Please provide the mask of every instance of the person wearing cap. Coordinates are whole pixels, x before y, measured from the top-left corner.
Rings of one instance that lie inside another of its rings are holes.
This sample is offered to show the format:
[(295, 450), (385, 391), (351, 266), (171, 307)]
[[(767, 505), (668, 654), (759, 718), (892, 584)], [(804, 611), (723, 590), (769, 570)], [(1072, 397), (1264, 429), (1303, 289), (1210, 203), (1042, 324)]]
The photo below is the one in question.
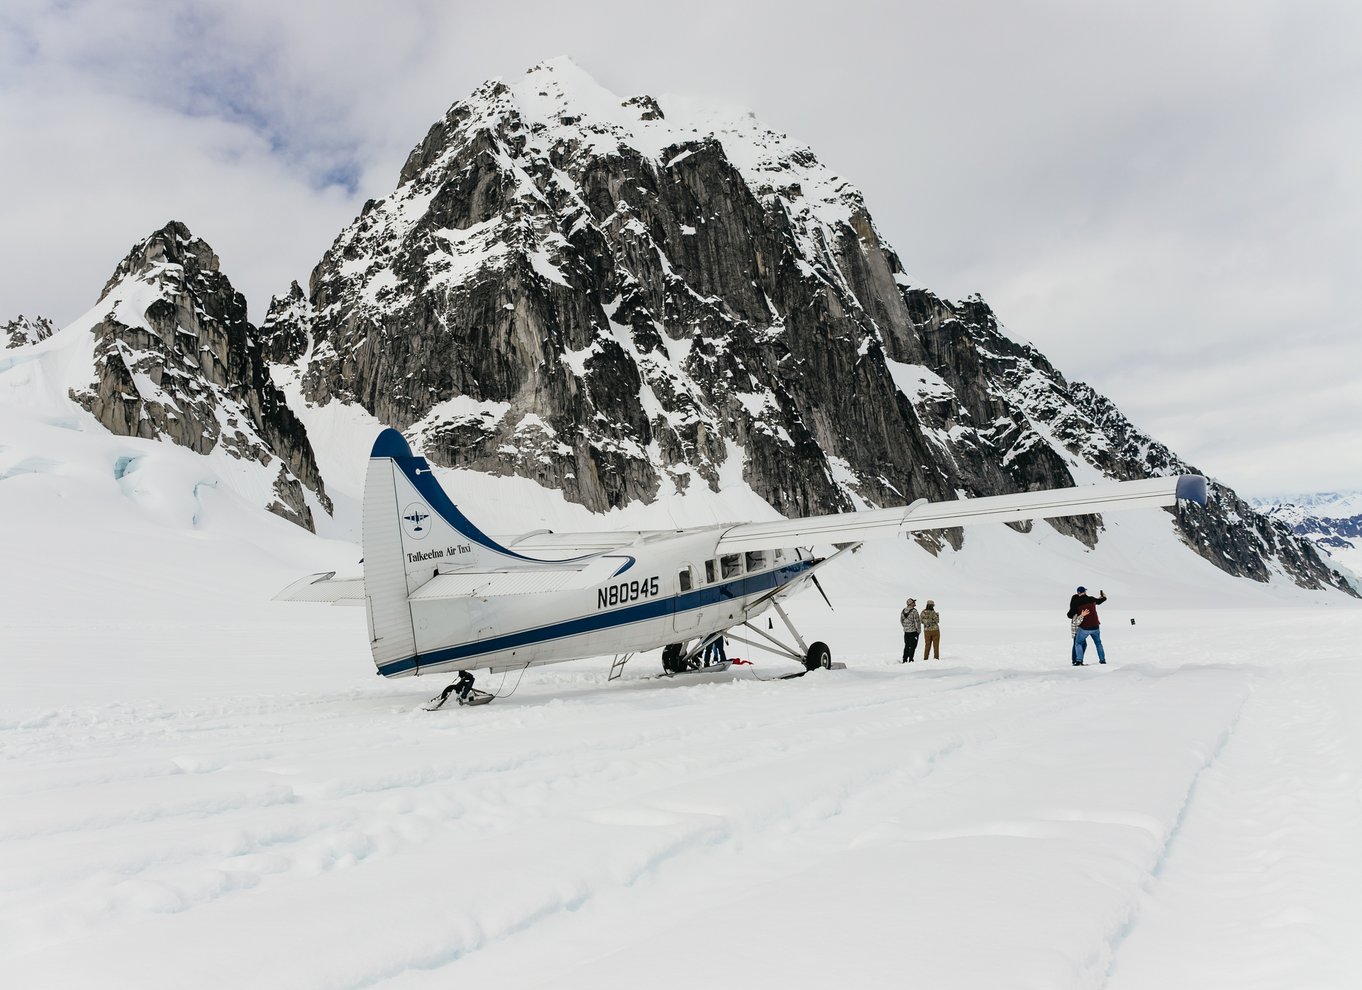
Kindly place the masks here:
[(940, 636), (939, 627), (939, 614), (936, 610), (933, 600), (928, 600), (925, 607), (920, 616), (923, 631), (924, 661), (928, 658), (929, 654), (934, 650), (936, 659), (940, 660), (939, 651)]
[(1106, 664), (1104, 649), (1100, 635), (1100, 622), (1096, 606), (1108, 600), (1104, 591), (1099, 590), (1099, 597), (1095, 598), (1087, 594), (1087, 589), (1083, 586), (1078, 586), (1075, 593), (1072, 597), (1067, 615), (1073, 621), (1078, 621), (1075, 630), (1071, 659), (1073, 665), (1083, 665), (1086, 652), (1087, 641), (1090, 637), (1095, 642), (1100, 664)]
[(913, 662), (921, 628), (921, 620), (916, 605), (916, 599), (909, 597), (901, 614), (901, 624), (904, 634), (904, 644), (902, 662)]

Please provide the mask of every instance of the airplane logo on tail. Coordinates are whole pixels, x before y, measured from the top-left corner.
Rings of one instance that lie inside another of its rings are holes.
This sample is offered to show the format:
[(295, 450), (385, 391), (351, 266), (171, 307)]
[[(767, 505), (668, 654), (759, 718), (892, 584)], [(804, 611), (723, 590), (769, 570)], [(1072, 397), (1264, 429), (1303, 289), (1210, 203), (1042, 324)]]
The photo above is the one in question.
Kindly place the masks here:
[(419, 503), (413, 503), (406, 508), (402, 516), (405, 531), (410, 538), (419, 540), (424, 538), (429, 532), (429, 528), (425, 523), (430, 517), (429, 512), (423, 511), (427, 507)]

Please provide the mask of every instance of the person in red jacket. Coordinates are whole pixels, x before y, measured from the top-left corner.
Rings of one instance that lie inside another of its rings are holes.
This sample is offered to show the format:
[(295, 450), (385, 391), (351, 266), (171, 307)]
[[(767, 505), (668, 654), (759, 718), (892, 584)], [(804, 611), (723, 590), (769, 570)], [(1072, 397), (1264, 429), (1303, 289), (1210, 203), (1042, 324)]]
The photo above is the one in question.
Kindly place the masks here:
[(1074, 640), (1072, 656), (1072, 665), (1083, 665), (1086, 652), (1087, 641), (1090, 637), (1095, 642), (1100, 664), (1106, 664), (1104, 649), (1100, 635), (1100, 622), (1096, 606), (1107, 601), (1104, 591), (1099, 590), (1099, 597), (1094, 598), (1086, 593), (1087, 589), (1083, 586), (1079, 586), (1076, 593), (1071, 599), (1068, 614), (1069, 619), (1079, 618), (1079, 623)]

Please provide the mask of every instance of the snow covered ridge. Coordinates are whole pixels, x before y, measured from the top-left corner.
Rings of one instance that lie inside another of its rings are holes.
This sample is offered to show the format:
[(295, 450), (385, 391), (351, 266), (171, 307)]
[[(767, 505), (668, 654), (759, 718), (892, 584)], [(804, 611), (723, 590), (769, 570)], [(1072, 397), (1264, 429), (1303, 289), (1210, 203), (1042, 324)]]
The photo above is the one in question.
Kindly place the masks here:
[(1285, 496), (1274, 499), (1252, 499), (1253, 506), (1273, 520), (1291, 528), (1293, 532), (1312, 541), (1326, 559), (1348, 572), (1353, 589), (1362, 590), (1362, 492), (1330, 492)]
[(1276, 512), (1284, 518), (1340, 520), (1362, 516), (1362, 491), (1314, 493), (1282, 496), (1275, 498), (1254, 498), (1249, 501), (1256, 510)]
[(246, 315), (245, 301), (218, 270), (218, 260), (207, 244), (174, 221), (135, 245), (107, 282), (96, 306), (58, 334), (27, 331), (28, 342), (8, 348), (0, 368), (12, 410), (85, 430), (96, 423), (115, 435), (174, 443), (216, 461), (221, 471), (209, 484), (224, 480), (255, 504), (312, 530), (315, 513), (331, 510), (305, 431), (273, 384)]
[(49, 319), (44, 317), (30, 318), (21, 315), (16, 318), (0, 325), (0, 349), (15, 348), (42, 341), (56, 332), (56, 328)]

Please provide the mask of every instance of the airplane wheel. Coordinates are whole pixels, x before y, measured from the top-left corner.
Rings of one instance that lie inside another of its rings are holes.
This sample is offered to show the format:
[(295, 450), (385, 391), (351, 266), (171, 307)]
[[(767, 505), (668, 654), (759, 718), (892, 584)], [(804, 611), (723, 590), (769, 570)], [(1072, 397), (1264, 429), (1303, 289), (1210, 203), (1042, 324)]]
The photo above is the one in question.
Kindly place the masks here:
[(828, 646), (821, 641), (813, 643), (805, 659), (806, 670), (814, 670), (821, 667), (827, 669), (831, 667), (831, 655)]
[(682, 660), (684, 652), (684, 644), (674, 643), (666, 645), (662, 654), (662, 665), (665, 672), (673, 674), (683, 672), (686, 668)]

